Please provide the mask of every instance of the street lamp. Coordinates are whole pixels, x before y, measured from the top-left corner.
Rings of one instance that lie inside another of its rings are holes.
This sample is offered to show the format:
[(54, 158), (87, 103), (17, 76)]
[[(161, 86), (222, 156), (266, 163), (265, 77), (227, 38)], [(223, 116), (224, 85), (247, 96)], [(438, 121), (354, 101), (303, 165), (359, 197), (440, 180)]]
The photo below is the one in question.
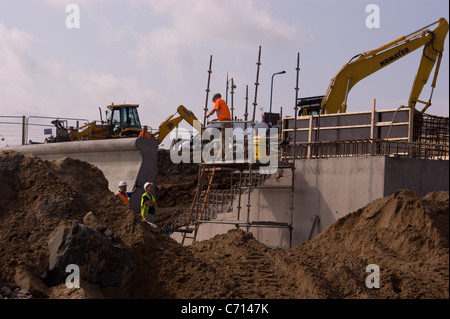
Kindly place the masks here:
[(271, 82), (271, 86), (270, 103), (269, 120), (269, 126), (272, 126), (271, 119), (272, 100), (273, 86), (273, 79), (275, 75), (280, 74), (284, 74), (287, 72), (285, 71), (279, 71), (281, 72), (274, 73), (272, 76)]

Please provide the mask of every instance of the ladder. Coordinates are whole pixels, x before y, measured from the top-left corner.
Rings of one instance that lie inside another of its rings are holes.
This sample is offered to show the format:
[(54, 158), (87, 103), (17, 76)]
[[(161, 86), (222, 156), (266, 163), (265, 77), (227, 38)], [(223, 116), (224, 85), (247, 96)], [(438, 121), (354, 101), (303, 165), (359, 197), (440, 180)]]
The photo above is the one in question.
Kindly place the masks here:
[[(201, 219), (206, 208), (207, 201), (214, 175), (215, 175), (216, 167), (210, 169), (205, 166), (202, 166), (198, 184), (194, 197), (193, 201), (190, 208), (186, 224), (185, 233), (184, 231), (181, 244), (183, 245), (186, 238), (191, 239), (195, 241), (199, 226), (199, 223), (195, 222), (195, 225), (193, 229), (189, 227), (193, 219), (194, 211), (198, 211), (198, 207), (200, 199), (202, 188), (202, 184), (203, 176), (207, 170), (211, 173), (208, 179), (208, 183), (205, 194), (203, 198), (203, 202), (200, 211), (196, 216), (196, 221)], [(187, 235), (190, 231), (190, 233), (194, 232), (194, 235), (188, 237)]]

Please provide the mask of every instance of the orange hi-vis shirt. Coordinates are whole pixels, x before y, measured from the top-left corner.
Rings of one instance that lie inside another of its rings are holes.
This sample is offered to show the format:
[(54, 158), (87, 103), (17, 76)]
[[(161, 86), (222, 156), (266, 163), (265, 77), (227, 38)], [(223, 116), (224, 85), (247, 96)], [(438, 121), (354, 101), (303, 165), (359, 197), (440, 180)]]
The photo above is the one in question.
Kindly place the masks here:
[(128, 193), (122, 194), (120, 191), (115, 194), (116, 196), (117, 197), (123, 201), (124, 203), (129, 204), (128, 195)]
[(148, 138), (150, 138), (150, 132), (146, 131), (148, 132), (141, 131), (139, 135), (139, 137)]
[(231, 117), (229, 108), (225, 101), (221, 98), (220, 98), (218, 99), (217, 99), (213, 108), (214, 109), (216, 110), (216, 113), (219, 121), (227, 120), (231, 120)]

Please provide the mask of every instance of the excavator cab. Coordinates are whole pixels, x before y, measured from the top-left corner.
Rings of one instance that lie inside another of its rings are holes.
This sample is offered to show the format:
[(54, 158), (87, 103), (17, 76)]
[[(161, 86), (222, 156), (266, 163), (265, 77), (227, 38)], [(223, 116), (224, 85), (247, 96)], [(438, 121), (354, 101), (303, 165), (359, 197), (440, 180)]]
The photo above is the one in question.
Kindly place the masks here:
[(109, 126), (112, 137), (127, 136), (127, 137), (134, 136), (138, 136), (141, 130), (141, 125), (137, 109), (140, 106), (137, 104), (124, 104), (116, 105), (112, 104), (107, 106), (108, 110), (108, 117), (107, 122)]
[(316, 96), (303, 98), (299, 98), (297, 102), (297, 106), (300, 107), (299, 113), (298, 116), (319, 115), (321, 112), (321, 103), (324, 97), (323, 95), (321, 96)]

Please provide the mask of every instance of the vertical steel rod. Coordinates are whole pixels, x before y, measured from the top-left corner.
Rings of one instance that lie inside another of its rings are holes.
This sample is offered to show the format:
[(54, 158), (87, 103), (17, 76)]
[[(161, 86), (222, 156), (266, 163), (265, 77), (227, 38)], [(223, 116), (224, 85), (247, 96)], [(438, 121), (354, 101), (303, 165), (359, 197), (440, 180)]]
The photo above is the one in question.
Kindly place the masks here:
[(197, 190), (196, 206), (194, 226), (194, 231), (193, 242), (197, 241), (196, 240), (197, 234), (196, 228), (197, 230), (197, 226), (199, 214), (198, 210), (200, 203), (200, 199), (202, 190), (201, 189), (202, 169), (202, 165), (199, 165), (198, 177)]
[(240, 220), (241, 201), (242, 189), (242, 170), (240, 170), (239, 173), (239, 192), (238, 205), (237, 209), (238, 208), (237, 220)]
[(206, 117), (208, 109), (208, 105), (210, 88), (210, 79), (212, 71), (212, 56), (211, 54), (210, 59), (208, 74), (207, 86), (206, 93), (206, 98), (204, 112), (203, 126), (206, 126)]
[(257, 65), (257, 72), (255, 86), (255, 94), (253, 106), (254, 106), (253, 111), (252, 126), (255, 121), (255, 117), (257, 102), (257, 95), (259, 83), (259, 73), (261, 62), (260, 63), (261, 53), (261, 46), (259, 46), (258, 62), (256, 63)]
[(292, 175), (291, 188), (291, 193), (290, 216), (290, 223), (289, 227), (290, 235), (290, 241), (289, 246), (292, 247), (292, 236), (294, 208), (294, 204), (295, 182), (295, 172), (296, 150), (297, 123), (298, 109), (297, 103), (298, 99), (299, 83), (300, 60), (300, 52), (297, 56), (296, 79), (295, 109), (294, 124), (294, 136), (293, 141), (294, 145), (293, 150), (293, 160), (291, 168)]
[(235, 86), (234, 85), (234, 80), (232, 77), (231, 82), (231, 120), (234, 121), (234, 90)]

